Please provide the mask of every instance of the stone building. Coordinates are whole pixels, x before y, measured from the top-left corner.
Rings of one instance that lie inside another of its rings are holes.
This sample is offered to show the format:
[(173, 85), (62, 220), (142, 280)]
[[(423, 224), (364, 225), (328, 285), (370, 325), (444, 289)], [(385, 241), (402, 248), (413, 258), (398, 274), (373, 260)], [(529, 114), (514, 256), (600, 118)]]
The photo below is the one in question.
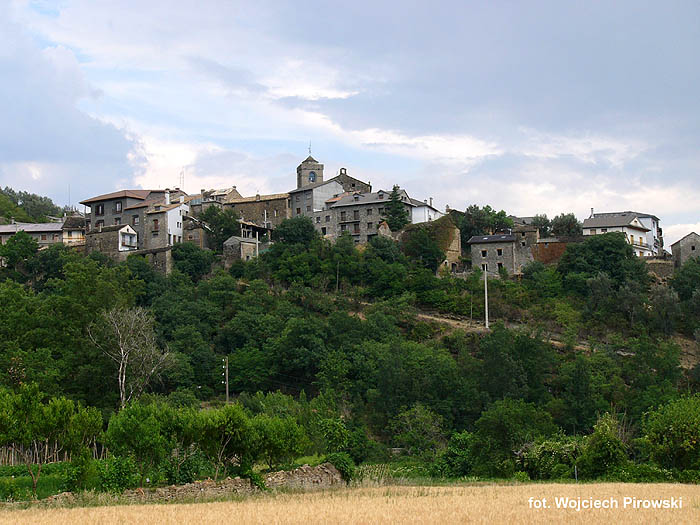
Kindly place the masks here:
[(313, 214), (327, 209), (326, 204), (328, 200), (344, 193), (352, 192), (365, 193), (371, 192), (371, 185), (347, 175), (347, 168), (341, 168), (338, 175), (326, 181), (324, 179), (324, 166), (310, 156), (297, 167), (297, 187), (289, 192), (289, 203), (290, 217), (303, 216), (313, 216)]
[(533, 260), (531, 248), (526, 237), (520, 236), (516, 233), (491, 235), (474, 236), (469, 239), (468, 243), (470, 247), (472, 268), (478, 268), (492, 275), (498, 275), (500, 270), (504, 269), (511, 275), (521, 274), (523, 267)]
[(90, 207), (90, 212), (86, 219), (86, 231), (89, 231), (112, 225), (128, 224), (136, 231), (138, 239), (138, 246), (142, 249), (147, 247), (147, 238), (145, 234), (144, 225), (147, 211), (155, 205), (168, 205), (187, 195), (177, 187), (175, 190), (124, 190), (102, 195), (81, 201), (83, 205)]
[(143, 241), (139, 247), (142, 249), (152, 249), (161, 248), (183, 242), (184, 224), (184, 220), (189, 214), (189, 206), (185, 197), (181, 196), (179, 202), (169, 203), (159, 203), (151, 205), (145, 212), (143, 226)]
[[(462, 271), (463, 267), (461, 237), (461, 232), (457, 224), (458, 217), (452, 214), (448, 214), (435, 220), (406, 226), (403, 230), (396, 235), (397, 240), (401, 243), (406, 242), (411, 234), (420, 228), (424, 228), (428, 234), (437, 244), (441, 251), (445, 253), (445, 260), (441, 262), (440, 267), (445, 268), (452, 272)], [(387, 225), (384, 221), (382, 224)]]
[(241, 194), (237, 190), (235, 185), (230, 188), (218, 190), (210, 189), (212, 190), (201, 189), (199, 194), (190, 196), (189, 204), (190, 206), (190, 213), (195, 216), (198, 216), (205, 212), (208, 207), (215, 206), (221, 210), (226, 202), (233, 199), (242, 198)]
[[(86, 234), (86, 253), (90, 253), (96, 251), (104, 254), (118, 260), (124, 260), (128, 252), (132, 252), (138, 250), (137, 241), (137, 233), (129, 224), (124, 225), (100, 226), (96, 229), (92, 230)], [(125, 256), (121, 257), (122, 253)]]
[(278, 226), (285, 219), (290, 218), (289, 197), (289, 193), (281, 193), (277, 194), (263, 195), (258, 194), (253, 197), (240, 197), (228, 199), (224, 203), (224, 207), (230, 207), (238, 213), (239, 217), (245, 221), (254, 223), (262, 227), (273, 228)]
[(224, 242), (223, 250), (224, 260), (224, 266), (228, 268), (237, 260), (242, 260), (246, 261), (254, 258), (269, 248), (270, 244), (270, 237), (271, 229), (258, 226), (257, 224), (241, 220), (241, 232), (240, 236), (232, 236)]
[(674, 265), (675, 268), (679, 268), (683, 266), (688, 259), (700, 257), (700, 235), (694, 232), (691, 232), (671, 246)]
[(19, 231), (24, 231), (37, 241), (40, 249), (47, 247), (53, 244), (62, 243), (68, 245), (80, 245), (85, 243), (85, 218), (78, 216), (70, 216), (68, 217), (60, 218), (55, 221), (46, 223), (19, 223), (15, 222), (5, 225), (0, 225), (0, 244), (4, 244), (11, 237)]

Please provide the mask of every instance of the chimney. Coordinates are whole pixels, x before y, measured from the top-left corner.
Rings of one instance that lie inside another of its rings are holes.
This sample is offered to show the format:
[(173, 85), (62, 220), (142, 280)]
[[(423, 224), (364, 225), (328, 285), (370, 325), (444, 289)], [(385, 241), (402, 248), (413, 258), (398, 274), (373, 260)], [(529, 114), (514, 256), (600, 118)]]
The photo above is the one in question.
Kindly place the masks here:
[(167, 187), (165, 190), (165, 205), (169, 205), (170, 203), (170, 191)]
[(591, 207), (591, 213), (590, 218), (593, 218), (594, 214), (594, 209), (595, 208)]
[(206, 192), (205, 188), (203, 188), (200, 190), (202, 198), (204, 198), (205, 190)]
[(450, 211), (450, 208), (448, 203), (445, 207), (446, 214), (447, 213), (451, 212)]
[(256, 195), (256, 201), (260, 201), (261, 197), (259, 193), (257, 194)]
[(424, 199), (424, 204), (426, 204), (427, 206), (428, 202), (427, 199)]
[(430, 207), (433, 207), (433, 197), (430, 197), (429, 199), (429, 203)]

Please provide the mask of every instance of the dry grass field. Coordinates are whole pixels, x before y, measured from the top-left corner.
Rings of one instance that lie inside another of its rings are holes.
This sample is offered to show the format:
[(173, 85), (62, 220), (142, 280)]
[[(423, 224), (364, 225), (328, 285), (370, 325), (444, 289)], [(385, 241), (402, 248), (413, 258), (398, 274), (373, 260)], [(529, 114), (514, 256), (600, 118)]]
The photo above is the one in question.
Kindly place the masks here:
[[(118, 506), (78, 508), (35, 508), (0, 511), (0, 523), (23, 523), (37, 525), (126, 523), (130, 524), (241, 523), (362, 524), (445, 523), (600, 523), (700, 523), (700, 487), (691, 485), (668, 484), (547, 484), (493, 485), (427, 487), (397, 486), (346, 489), (300, 494), (271, 494), (253, 497), (244, 500), (210, 503)], [(580, 510), (556, 508), (555, 499), (561, 497), (618, 501), (619, 508)], [(624, 498), (648, 499), (682, 498), (682, 509), (645, 509), (623, 508)], [(549, 509), (535, 509), (529, 502), (530, 498), (546, 498)]]

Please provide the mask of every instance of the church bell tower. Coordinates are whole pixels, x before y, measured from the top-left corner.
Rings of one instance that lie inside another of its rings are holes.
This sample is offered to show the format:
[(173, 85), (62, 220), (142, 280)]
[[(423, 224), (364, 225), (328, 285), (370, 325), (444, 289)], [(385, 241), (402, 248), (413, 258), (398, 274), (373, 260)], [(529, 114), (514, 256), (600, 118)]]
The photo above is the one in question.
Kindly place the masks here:
[(324, 165), (319, 163), (310, 154), (297, 168), (297, 189), (301, 188), (308, 185), (320, 182), (323, 182), (323, 173)]

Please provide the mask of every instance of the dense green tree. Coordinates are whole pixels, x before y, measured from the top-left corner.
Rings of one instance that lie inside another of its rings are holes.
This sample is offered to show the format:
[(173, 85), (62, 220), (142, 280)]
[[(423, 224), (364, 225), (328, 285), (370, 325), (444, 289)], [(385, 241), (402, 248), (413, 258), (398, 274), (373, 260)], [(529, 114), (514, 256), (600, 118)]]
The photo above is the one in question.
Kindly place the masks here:
[(14, 272), (11, 277), (17, 280), (23, 281), (29, 277), (31, 270), (31, 262), (38, 252), (38, 244), (36, 240), (24, 231), (19, 231), (8, 239), (4, 244), (0, 244), (0, 257), (4, 258), (6, 266)]
[(665, 468), (693, 469), (700, 470), (700, 395), (675, 400), (649, 413), (645, 419), (644, 425), (645, 439), (650, 444), (652, 458)]
[(700, 258), (695, 257), (687, 260), (685, 264), (675, 273), (671, 282), (672, 286), (681, 300), (685, 301), (690, 300), (696, 290), (700, 290)]
[(443, 418), (418, 402), (410, 408), (399, 413), (391, 422), (392, 440), (399, 447), (405, 448), (408, 454), (417, 456), (430, 460), (434, 459), (445, 446), (446, 438), (443, 427)]
[(477, 205), (470, 205), (465, 211), (460, 227), (462, 238), (462, 245), (467, 247), (467, 241), (473, 236), (491, 234), (499, 230), (505, 230), (514, 227), (513, 222), (503, 210), (497, 212), (488, 205), (481, 208)]
[(579, 466), (584, 476), (591, 478), (595, 478), (605, 474), (613, 469), (622, 465), (628, 461), (627, 448), (621, 437), (621, 430), (619, 421), (614, 415), (607, 413), (600, 417), (594, 427), (593, 433), (587, 436), (579, 462)]
[(319, 236), (316, 231), (311, 218), (303, 216), (299, 216), (289, 219), (283, 220), (277, 228), (272, 232), (272, 239), (277, 242), (282, 244), (289, 245), (298, 244), (307, 245)]
[(475, 450), (476, 454), (474, 471), (477, 475), (496, 476), (511, 476), (515, 469), (515, 455), (524, 444), (534, 441), (538, 437), (552, 436), (558, 429), (547, 412), (536, 408), (534, 404), (527, 403), (522, 400), (505, 399), (494, 403), (486, 410), (476, 422), (475, 441)]
[(394, 185), (391, 192), (385, 208), (385, 212), (381, 219), (386, 221), (391, 231), (396, 232), (400, 230), (405, 226), (411, 222), (410, 213), (407, 209), (405, 204), (402, 199), (401, 190), (398, 185)]
[(573, 213), (569, 213), (565, 214), (563, 213), (558, 215), (551, 220), (551, 233), (555, 236), (560, 236), (573, 237), (582, 235), (582, 225)]
[(240, 235), (240, 218), (236, 212), (231, 208), (220, 209), (216, 206), (210, 206), (201, 214), (200, 219), (207, 224), (208, 228), (207, 234), (210, 247), (216, 252), (221, 253), (223, 249), (223, 243), (232, 236)]
[(546, 214), (539, 214), (534, 216), (531, 225), (539, 230), (540, 238), (546, 238), (550, 236), (551, 232), (551, 222), (548, 218)]
[(404, 254), (421, 266), (435, 272), (445, 258), (445, 254), (440, 248), (435, 240), (429, 233), (426, 227), (419, 227), (409, 233), (404, 235), (404, 239), (402, 239), (401, 247)]
[(210, 272), (212, 264), (214, 261), (214, 255), (212, 251), (202, 249), (191, 243), (178, 243), (173, 246), (172, 253), (175, 269), (189, 276), (193, 281), (198, 282), (204, 276)]
[(582, 275), (584, 279), (594, 277), (602, 272), (608, 275), (614, 282), (616, 289), (626, 281), (631, 280), (646, 286), (648, 279), (648, 271), (644, 262), (635, 256), (633, 248), (627, 242), (624, 235), (618, 231), (599, 235), (588, 236), (583, 243), (569, 244), (558, 265), (558, 270), (563, 276), (565, 285), (572, 289), (570, 278)]
[(295, 458), (301, 455), (308, 443), (308, 439), (304, 430), (295, 420), (289, 417), (283, 418), (259, 414), (253, 418), (252, 423), (259, 439), (259, 443), (263, 458), (271, 470), (282, 466), (291, 464)]

